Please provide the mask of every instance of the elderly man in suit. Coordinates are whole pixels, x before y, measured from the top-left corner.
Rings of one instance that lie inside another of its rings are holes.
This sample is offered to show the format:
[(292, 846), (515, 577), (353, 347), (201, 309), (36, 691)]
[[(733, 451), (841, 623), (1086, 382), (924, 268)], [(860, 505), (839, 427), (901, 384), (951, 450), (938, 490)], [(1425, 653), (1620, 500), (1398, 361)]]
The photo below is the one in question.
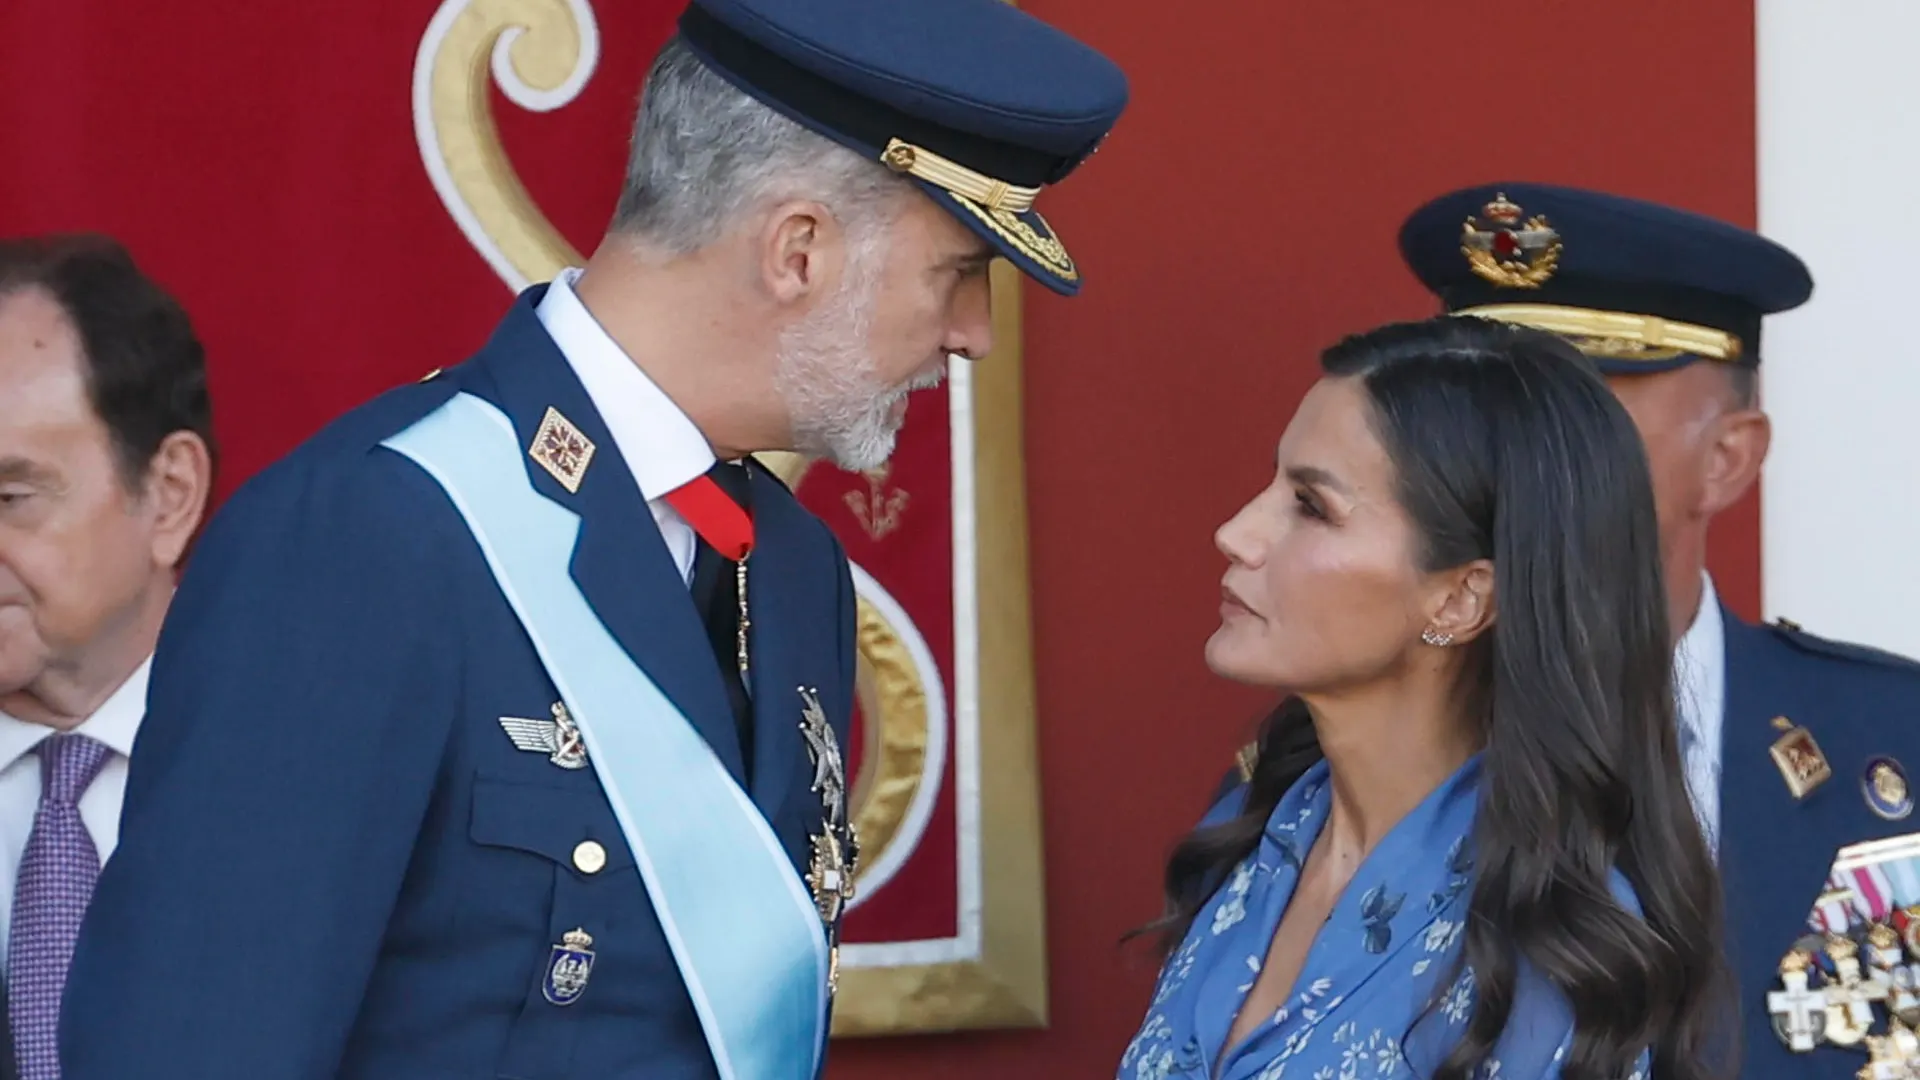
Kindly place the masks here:
[(144, 714), (151, 653), (175, 587), (175, 573), (205, 512), (213, 465), (213, 440), (202, 348), (184, 311), (110, 239), (72, 236), (0, 241), (0, 852), (12, 886), (0, 891), (0, 933), (5, 935), (8, 1049), (0, 1068), (27, 1080), (57, 1078), (56, 1029), (69, 960), (101, 864), (116, 848), (129, 755)]

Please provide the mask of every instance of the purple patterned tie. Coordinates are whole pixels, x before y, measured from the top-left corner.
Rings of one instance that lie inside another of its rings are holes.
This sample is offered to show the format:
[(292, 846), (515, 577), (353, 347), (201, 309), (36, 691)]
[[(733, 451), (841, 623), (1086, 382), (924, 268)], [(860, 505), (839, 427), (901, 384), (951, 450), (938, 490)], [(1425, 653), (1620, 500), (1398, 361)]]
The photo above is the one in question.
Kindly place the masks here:
[(57, 1031), (62, 990), (78, 934), (101, 864), (76, 804), (111, 754), (107, 746), (86, 736), (58, 733), (42, 741), (36, 749), (41, 765), (42, 794), (16, 879), (7, 953), (9, 1010), (21, 1080), (59, 1080), (61, 1073), (57, 1053)]

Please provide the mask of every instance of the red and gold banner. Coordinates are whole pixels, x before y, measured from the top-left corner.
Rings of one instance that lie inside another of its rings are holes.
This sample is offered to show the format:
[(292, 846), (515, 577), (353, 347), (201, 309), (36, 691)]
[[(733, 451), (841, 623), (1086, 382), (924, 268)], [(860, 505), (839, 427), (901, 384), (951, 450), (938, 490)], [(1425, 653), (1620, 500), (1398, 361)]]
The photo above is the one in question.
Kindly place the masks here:
[[(20, 0), (0, 29), (46, 46), (9, 75), (45, 107), (8, 106), (0, 140), (10, 175), (0, 179), (0, 231), (93, 228), (114, 233), (187, 304), (208, 344), (225, 491), (359, 400), (459, 360), (484, 338), (518, 289), (550, 278), (599, 236), (617, 197), (634, 103), (647, 64), (680, 10), (676, 0), (348, 0), (314, 9), (229, 4), (116, 6), (106, 30), (82, 17), (105, 7), (85, 0)], [(840, 537), (855, 565), (860, 620), (859, 707), (850, 753), (863, 863), (847, 925), (836, 1035), (1035, 1025), (1046, 1020), (1042, 879), (1026, 582), (1017, 281), (996, 278), (998, 349), (985, 363), (956, 366), (946, 388), (917, 395), (894, 460), (859, 476), (782, 454), (766, 458)]]

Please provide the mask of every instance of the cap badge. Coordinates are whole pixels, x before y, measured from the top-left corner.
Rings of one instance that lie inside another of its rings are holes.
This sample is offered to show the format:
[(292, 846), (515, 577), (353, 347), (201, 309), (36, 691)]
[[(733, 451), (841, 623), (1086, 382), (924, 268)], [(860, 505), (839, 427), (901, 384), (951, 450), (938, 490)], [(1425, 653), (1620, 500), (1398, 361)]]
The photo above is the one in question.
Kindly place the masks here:
[(1560, 237), (1543, 214), (1524, 219), (1523, 209), (1498, 193), (1495, 198), (1482, 208), (1480, 215), (1468, 217), (1463, 226), (1461, 250), (1474, 274), (1502, 288), (1537, 289), (1554, 275), (1562, 250)]

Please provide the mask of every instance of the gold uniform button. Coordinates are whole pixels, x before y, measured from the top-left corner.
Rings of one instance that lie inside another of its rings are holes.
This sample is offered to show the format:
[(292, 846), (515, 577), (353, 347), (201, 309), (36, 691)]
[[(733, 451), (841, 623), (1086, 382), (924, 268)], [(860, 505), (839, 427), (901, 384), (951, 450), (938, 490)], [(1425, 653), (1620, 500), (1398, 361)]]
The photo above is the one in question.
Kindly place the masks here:
[(605, 866), (607, 859), (606, 851), (602, 845), (592, 840), (586, 840), (577, 845), (573, 852), (573, 862), (577, 869), (586, 874), (595, 874)]

